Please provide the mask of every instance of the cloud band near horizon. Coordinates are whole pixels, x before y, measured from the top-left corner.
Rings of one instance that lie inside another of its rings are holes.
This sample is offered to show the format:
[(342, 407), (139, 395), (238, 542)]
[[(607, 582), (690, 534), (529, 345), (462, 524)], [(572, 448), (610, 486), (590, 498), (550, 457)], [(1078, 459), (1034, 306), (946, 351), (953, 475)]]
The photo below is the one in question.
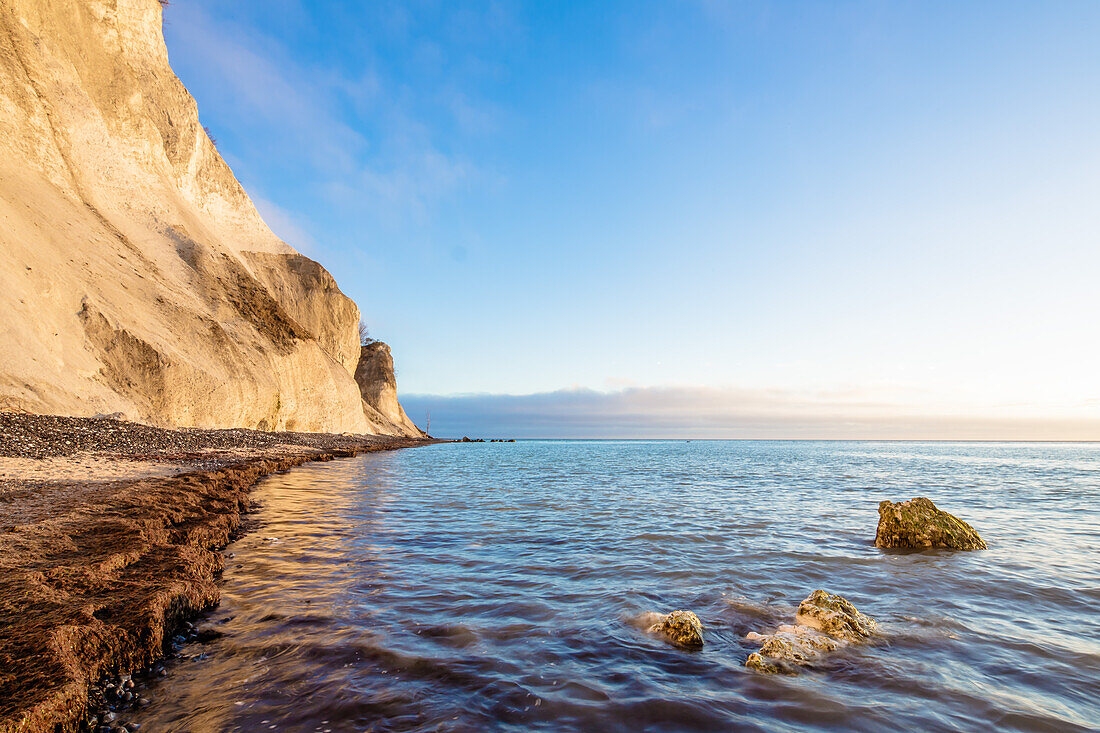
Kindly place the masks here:
[(433, 435), (440, 437), (575, 438), (875, 439), (886, 440), (1000, 440), (1055, 441), (1100, 440), (1100, 417), (1091, 409), (1082, 409), (1079, 417), (1054, 417), (1003, 406), (964, 414), (861, 399), (858, 395), (838, 393), (800, 395), (781, 391), (682, 387), (629, 388), (613, 392), (573, 389), (523, 395), (406, 395), (401, 400), (412, 420), (422, 427), (430, 412)]

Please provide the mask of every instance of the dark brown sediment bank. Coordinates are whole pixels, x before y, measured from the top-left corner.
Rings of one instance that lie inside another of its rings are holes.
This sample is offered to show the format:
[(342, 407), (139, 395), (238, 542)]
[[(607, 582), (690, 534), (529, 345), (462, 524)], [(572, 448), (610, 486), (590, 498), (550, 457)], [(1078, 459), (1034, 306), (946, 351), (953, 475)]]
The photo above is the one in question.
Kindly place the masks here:
[(246, 430), (166, 430), (112, 420), (0, 413), (0, 732), (78, 731), (87, 706), (89, 686), (106, 674), (138, 670), (162, 656), (165, 638), (185, 619), (218, 603), (223, 558), (218, 549), (227, 543), (248, 506), (249, 489), (260, 477), (304, 463), (427, 444), (433, 440), (366, 436), (262, 432)]

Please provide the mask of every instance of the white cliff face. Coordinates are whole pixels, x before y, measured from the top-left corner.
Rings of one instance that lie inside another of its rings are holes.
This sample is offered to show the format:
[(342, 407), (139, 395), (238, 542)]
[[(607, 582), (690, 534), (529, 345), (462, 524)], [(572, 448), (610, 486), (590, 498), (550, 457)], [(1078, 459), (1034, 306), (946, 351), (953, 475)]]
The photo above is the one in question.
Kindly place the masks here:
[(117, 412), (153, 424), (370, 433), (394, 429), (364, 408), (354, 375), (359, 360), (358, 310), (320, 265), (294, 251), (270, 231), (200, 125), (195, 102), (171, 70), (161, 30), (159, 0), (0, 0), (0, 313), (0, 407), (79, 415)]

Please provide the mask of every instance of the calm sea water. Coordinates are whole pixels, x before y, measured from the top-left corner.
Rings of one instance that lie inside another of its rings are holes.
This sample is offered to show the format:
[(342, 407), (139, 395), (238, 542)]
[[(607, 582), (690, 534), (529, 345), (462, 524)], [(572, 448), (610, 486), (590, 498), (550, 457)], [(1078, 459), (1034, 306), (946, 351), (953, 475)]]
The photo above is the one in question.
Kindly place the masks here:
[[(579, 730), (601, 731), (786, 730), (1071, 730), (1100, 729), (1100, 445), (747, 442), (547, 442), (448, 444), (305, 466), (261, 482), (250, 532), (231, 546), (221, 605), (210, 618), (226, 635), (206, 645), (192, 645), (151, 692), (154, 703), (137, 718), (150, 731)], [(743, 637), (791, 620), (797, 603), (816, 587), (843, 594), (881, 623), (882, 635), (869, 644), (849, 647), (799, 676), (760, 676), (742, 666), (757, 645)], [(922, 495), (972, 523), (991, 546), (985, 552), (885, 552), (872, 546), (879, 501)], [(705, 625), (706, 645), (701, 651), (680, 651), (646, 635), (636, 624), (642, 613), (680, 609), (696, 611)]]

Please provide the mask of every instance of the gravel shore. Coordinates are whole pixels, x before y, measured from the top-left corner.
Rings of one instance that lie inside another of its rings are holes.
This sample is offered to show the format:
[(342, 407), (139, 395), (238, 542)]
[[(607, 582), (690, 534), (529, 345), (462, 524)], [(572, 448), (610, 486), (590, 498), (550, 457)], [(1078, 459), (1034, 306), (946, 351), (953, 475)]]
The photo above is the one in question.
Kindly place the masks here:
[(237, 453), (252, 450), (269, 450), (279, 446), (290, 445), (321, 449), (355, 449), (365, 444), (383, 444), (394, 439), (375, 436), (338, 435), (322, 433), (267, 432), (243, 429), (225, 429), (215, 430), (193, 429), (170, 430), (108, 418), (85, 418), (5, 412), (0, 412), (0, 456), (42, 459), (91, 452), (134, 460), (166, 459), (191, 460), (219, 451)]
[(88, 690), (106, 675), (130, 674), (161, 657), (174, 632), (199, 611), (216, 605), (223, 559), (218, 549), (226, 544), (248, 506), (248, 490), (261, 476), (306, 462), (426, 444), (434, 441), (365, 436), (264, 432), (248, 430), (167, 430), (115, 420), (0, 413), (0, 733), (87, 730)]

